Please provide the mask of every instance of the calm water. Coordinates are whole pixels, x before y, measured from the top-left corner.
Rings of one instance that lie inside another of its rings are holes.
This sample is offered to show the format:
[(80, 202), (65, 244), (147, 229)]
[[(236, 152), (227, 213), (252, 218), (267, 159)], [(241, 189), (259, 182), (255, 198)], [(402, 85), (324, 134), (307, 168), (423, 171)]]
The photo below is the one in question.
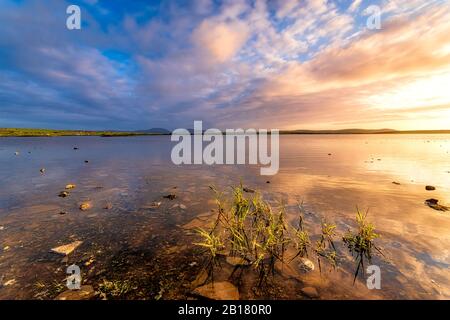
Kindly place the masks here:
[[(200, 215), (208, 220), (215, 206), (209, 184), (227, 192), (242, 179), (246, 185), (261, 192), (265, 198), (275, 204), (282, 200), (286, 205), (290, 223), (296, 219), (295, 203), (302, 200), (308, 212), (305, 218), (307, 227), (316, 232), (322, 219), (336, 223), (340, 258), (338, 270), (314, 271), (304, 276), (301, 283), (288, 278), (278, 298), (300, 299), (299, 289), (307, 285), (316, 286), (322, 299), (351, 298), (384, 299), (450, 299), (450, 212), (440, 212), (425, 206), (424, 199), (437, 198), (441, 204), (450, 205), (450, 135), (295, 135), (280, 137), (280, 172), (274, 177), (260, 177), (258, 166), (174, 166), (170, 160), (171, 143), (169, 136), (108, 138), (94, 137), (21, 138), (0, 138), (0, 299), (48, 299), (54, 297), (56, 284), (64, 284), (66, 266), (73, 263), (81, 266), (85, 283), (97, 287), (102, 280), (129, 280), (136, 284), (128, 298), (152, 298), (159, 294), (168, 299), (186, 297), (190, 283), (198, 272), (203, 257), (190, 244), (196, 239), (192, 232), (181, 227)], [(382, 273), (382, 290), (368, 290), (362, 277), (352, 285), (354, 266), (340, 239), (353, 223), (356, 207), (369, 211), (369, 217), (382, 237), (377, 241), (386, 257), (375, 257), (372, 263), (380, 266)], [(76, 241), (84, 242), (67, 260), (50, 252), (50, 248)], [(77, 185), (68, 198), (59, 198), (58, 194), (69, 182)], [(77, 207), (83, 201), (91, 201), (93, 208), (83, 213)], [(250, 290), (240, 288), (242, 298), (251, 298)], [(175, 193), (178, 198), (172, 201), (161, 198), (169, 193)], [(154, 200), (163, 202), (157, 210), (150, 207)], [(426, 184), (436, 186), (436, 191), (425, 191)], [(40, 173), (40, 168), (46, 168), (45, 174)]]

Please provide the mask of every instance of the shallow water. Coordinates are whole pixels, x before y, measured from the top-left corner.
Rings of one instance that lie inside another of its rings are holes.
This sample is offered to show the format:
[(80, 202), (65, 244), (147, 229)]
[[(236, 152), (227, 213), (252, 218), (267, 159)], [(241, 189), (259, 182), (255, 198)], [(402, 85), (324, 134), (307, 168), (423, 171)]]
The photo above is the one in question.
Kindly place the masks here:
[[(437, 198), (441, 204), (450, 205), (450, 135), (290, 135), (280, 137), (280, 171), (275, 177), (260, 176), (258, 166), (174, 166), (170, 160), (171, 144), (169, 136), (108, 138), (96, 137), (17, 138), (0, 138), (0, 299), (51, 299), (56, 295), (56, 284), (64, 284), (66, 266), (75, 263), (81, 267), (84, 283), (97, 287), (104, 280), (128, 280), (134, 284), (126, 299), (150, 299), (159, 296), (166, 299), (187, 298), (190, 284), (198, 272), (204, 258), (192, 244), (197, 237), (183, 226), (201, 214), (204, 223), (212, 221), (211, 211), (215, 206), (209, 184), (227, 192), (242, 180), (246, 186), (259, 190), (265, 198), (275, 205), (281, 201), (286, 205), (289, 223), (294, 223), (297, 216), (296, 202), (303, 201), (308, 213), (305, 218), (306, 227), (317, 232), (322, 218), (337, 224), (337, 245), (340, 257), (338, 269), (314, 270), (299, 281), (287, 278), (274, 298), (301, 299), (300, 289), (305, 286), (316, 286), (322, 299), (450, 299), (450, 212), (440, 212), (425, 206), (424, 199)], [(378, 256), (371, 262), (381, 267), (381, 290), (368, 290), (361, 276), (353, 286), (354, 265), (340, 238), (353, 224), (357, 205), (362, 210), (369, 209), (369, 217), (382, 237), (377, 241), (385, 256)], [(67, 259), (50, 252), (50, 248), (76, 241), (84, 241)], [(66, 199), (57, 196), (69, 182), (78, 185)], [(80, 202), (90, 201), (93, 207), (84, 213), (78, 209)], [(253, 298), (250, 288), (240, 288), (242, 298)], [(162, 197), (174, 192), (178, 198), (171, 201)], [(425, 191), (426, 184), (436, 186), (436, 191)], [(158, 209), (150, 208), (154, 201), (162, 203)]]

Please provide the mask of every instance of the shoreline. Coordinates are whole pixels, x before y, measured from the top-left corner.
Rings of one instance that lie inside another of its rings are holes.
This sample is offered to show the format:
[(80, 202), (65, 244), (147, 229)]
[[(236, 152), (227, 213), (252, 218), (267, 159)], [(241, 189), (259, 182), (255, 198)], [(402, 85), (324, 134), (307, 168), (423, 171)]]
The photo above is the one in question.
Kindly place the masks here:
[[(121, 137), (144, 136), (168, 136), (172, 134), (171, 132), (150, 132), (128, 131), (93, 131), (71, 130), (32, 129), (0, 128), (0, 137), (66, 137), (83, 137), (87, 136), (108, 137)], [(380, 135), (384, 134), (388, 135), (409, 134), (450, 134), (450, 130), (417, 130), (393, 131), (373, 130), (346, 129), (344, 130), (320, 130), (316, 131), (312, 130), (291, 130), (293, 131), (280, 130), (279, 134), (282, 135)], [(224, 130), (222, 134), (227, 135)], [(192, 131), (191, 135), (196, 135)]]

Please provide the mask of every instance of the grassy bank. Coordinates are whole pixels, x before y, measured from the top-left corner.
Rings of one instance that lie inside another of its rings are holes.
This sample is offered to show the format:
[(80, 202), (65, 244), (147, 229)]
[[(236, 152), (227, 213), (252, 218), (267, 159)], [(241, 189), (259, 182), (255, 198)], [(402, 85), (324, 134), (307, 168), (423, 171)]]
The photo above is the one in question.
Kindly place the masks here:
[(148, 133), (134, 132), (112, 131), (93, 131), (71, 130), (54, 130), (48, 129), (8, 128), (0, 128), (0, 137), (41, 137), (64, 136), (102, 136), (106, 137), (127, 136), (154, 135), (158, 135), (158, 133)]

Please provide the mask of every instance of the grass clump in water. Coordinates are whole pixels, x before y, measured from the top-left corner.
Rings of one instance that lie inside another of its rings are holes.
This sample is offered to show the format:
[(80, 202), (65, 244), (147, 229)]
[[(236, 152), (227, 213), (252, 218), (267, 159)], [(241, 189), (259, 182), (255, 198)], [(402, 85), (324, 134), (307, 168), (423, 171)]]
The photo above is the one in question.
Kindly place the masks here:
[(98, 291), (105, 295), (108, 298), (116, 299), (120, 299), (124, 297), (130, 292), (134, 289), (132, 285), (129, 281), (125, 280), (124, 281), (116, 280), (115, 281), (103, 280), (103, 282), (99, 284)]
[[(258, 288), (270, 285), (269, 281), (275, 274), (277, 261), (282, 264), (286, 263), (285, 255), (288, 247), (295, 249), (295, 255), (286, 262), (291, 262), (298, 257), (303, 258), (313, 254), (317, 259), (320, 273), (324, 263), (331, 265), (334, 270), (337, 266), (338, 252), (335, 242), (336, 236), (336, 225), (327, 221), (323, 220), (321, 224), (320, 234), (312, 237), (305, 228), (303, 219), (305, 211), (302, 203), (297, 205), (300, 211), (297, 226), (287, 228), (285, 206), (281, 204), (275, 208), (262, 199), (261, 195), (257, 192), (248, 197), (244, 195), (244, 189), (241, 183), (240, 185), (232, 189), (232, 198), (227, 202), (225, 196), (214, 187), (210, 188), (215, 192), (218, 209), (218, 214), (211, 230), (197, 229), (198, 234), (203, 240), (194, 244), (205, 248), (208, 255), (206, 266), (208, 273), (208, 279), (214, 280), (214, 268), (220, 266), (218, 257), (221, 255), (233, 258), (235, 267), (232, 276), (239, 270), (241, 271), (238, 276), (239, 282), (244, 270), (251, 268), (256, 272)], [(355, 275), (355, 280), (360, 268), (364, 266), (364, 259), (371, 260), (373, 249), (380, 250), (375, 246), (374, 241), (379, 236), (374, 231), (374, 226), (366, 221), (367, 213), (363, 214), (358, 210), (356, 220), (359, 228), (353, 232), (349, 232), (343, 237), (343, 241), (353, 255), (356, 255), (357, 267)]]
[(354, 276), (354, 283), (361, 269), (364, 276), (364, 260), (367, 259), (370, 264), (373, 254), (373, 250), (375, 250), (381, 254), (382, 254), (381, 250), (374, 244), (374, 240), (380, 237), (375, 231), (374, 225), (366, 220), (368, 212), (363, 213), (357, 207), (356, 223), (357, 221), (357, 229), (354, 231), (349, 231), (343, 236), (343, 241), (347, 246), (350, 252), (355, 259), (357, 266)]

